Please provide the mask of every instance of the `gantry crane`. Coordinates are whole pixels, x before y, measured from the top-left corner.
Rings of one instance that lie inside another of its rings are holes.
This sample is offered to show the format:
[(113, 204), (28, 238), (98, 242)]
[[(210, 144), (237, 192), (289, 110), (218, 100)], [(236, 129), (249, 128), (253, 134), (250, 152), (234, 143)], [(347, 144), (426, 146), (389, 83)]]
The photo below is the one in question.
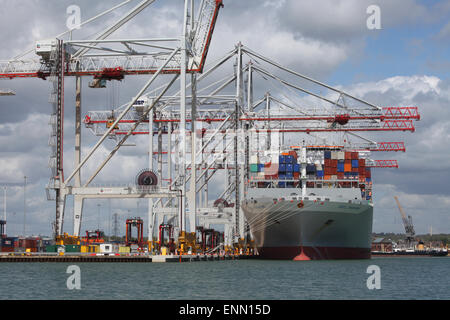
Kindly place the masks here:
[[(72, 29), (50, 40), (36, 41), (35, 52), (41, 58), (23, 58), (31, 51), (12, 59), (0, 62), (0, 79), (33, 78), (48, 79), (54, 83), (50, 99), (53, 105), (53, 112), (51, 120), (52, 132), (50, 143), (53, 149), (50, 161), (52, 169), (52, 176), (47, 191), (55, 190), (54, 199), (48, 191), (48, 198), (56, 201), (56, 211), (55, 236), (62, 234), (66, 196), (74, 195), (75, 218), (74, 235), (79, 235), (83, 200), (88, 197), (100, 197), (104, 195), (100, 189), (89, 189), (81, 186), (80, 170), (104, 140), (103, 137), (85, 159), (81, 160), (81, 77), (86, 76), (95, 77), (92, 87), (96, 87), (95, 81), (102, 82), (122, 79), (128, 75), (153, 75), (136, 97), (136, 101), (161, 74), (175, 74), (174, 78), (170, 85), (179, 77), (185, 90), (186, 73), (194, 74), (203, 72), (206, 59), (219, 11), (223, 5), (221, 0), (185, 0), (183, 15), (183, 30), (182, 37), (149, 39), (109, 39), (108, 37), (152, 4), (156, 0), (144, 0), (109, 27), (99, 32), (95, 39), (85, 40), (62, 40), (62, 36), (71, 34)], [(67, 75), (76, 77), (76, 116), (75, 171), (66, 179), (64, 175), (63, 160), (64, 104), (64, 79)], [(142, 197), (141, 191), (134, 189), (130, 192), (119, 189), (111, 192), (109, 197)], [(165, 189), (148, 191), (146, 197), (166, 195), (170, 197), (180, 197), (178, 192)], [(128, 0), (84, 22), (82, 26), (130, 2)], [(74, 187), (79, 189), (73, 189), (68, 185), (74, 178)], [(111, 123), (111, 130), (115, 129), (118, 124)], [(127, 110), (118, 115), (119, 119), (126, 114)], [(187, 104), (183, 103), (181, 109), (185, 110)], [(198, 13), (193, 12), (198, 8)]]
[(406, 239), (406, 240), (408, 247), (412, 246), (415, 240), (414, 238), (415, 234), (414, 225), (413, 227), (412, 217), (409, 215), (407, 216), (402, 207), (399, 201), (397, 196), (393, 196), (396, 202), (402, 217), (402, 221), (405, 229)]

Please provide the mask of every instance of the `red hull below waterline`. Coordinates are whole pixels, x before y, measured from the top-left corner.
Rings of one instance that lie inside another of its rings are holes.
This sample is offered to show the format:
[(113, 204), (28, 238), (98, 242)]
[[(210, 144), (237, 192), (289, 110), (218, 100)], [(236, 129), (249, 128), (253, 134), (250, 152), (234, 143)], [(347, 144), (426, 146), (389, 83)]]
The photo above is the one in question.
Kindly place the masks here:
[(334, 247), (264, 247), (259, 249), (258, 247), (259, 257), (263, 259), (293, 260), (297, 261), (312, 260), (343, 259), (371, 259), (371, 248), (356, 248)]

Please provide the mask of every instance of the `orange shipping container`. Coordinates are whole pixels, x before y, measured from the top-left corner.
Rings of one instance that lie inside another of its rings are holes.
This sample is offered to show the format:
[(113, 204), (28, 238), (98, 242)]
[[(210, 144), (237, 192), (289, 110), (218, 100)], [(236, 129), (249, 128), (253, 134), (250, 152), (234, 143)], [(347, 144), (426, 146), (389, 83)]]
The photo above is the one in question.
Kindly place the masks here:
[(324, 180), (330, 180), (331, 179), (331, 175), (324, 175)]
[(345, 163), (344, 166), (344, 171), (347, 172), (351, 172), (352, 170), (352, 168), (351, 163), (347, 164), (349, 163)]

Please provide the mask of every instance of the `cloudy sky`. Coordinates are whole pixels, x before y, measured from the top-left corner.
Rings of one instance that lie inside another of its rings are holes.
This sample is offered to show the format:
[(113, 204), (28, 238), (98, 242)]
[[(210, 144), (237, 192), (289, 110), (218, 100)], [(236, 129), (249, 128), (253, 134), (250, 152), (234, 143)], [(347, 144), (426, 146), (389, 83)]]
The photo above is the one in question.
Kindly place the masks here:
[[(422, 118), (414, 133), (385, 133), (371, 137), (379, 141), (405, 141), (407, 152), (378, 154), (374, 158), (399, 160), (400, 169), (374, 169), (374, 232), (404, 232), (399, 212), (392, 196), (398, 196), (406, 212), (412, 216), (417, 233), (428, 233), (432, 225), (433, 233), (450, 233), (449, 207), (450, 203), (450, 152), (448, 148), (450, 137), (450, 1), (400, 1), (330, 0), (313, 1), (289, 0), (269, 1), (247, 0), (224, 0), (225, 8), (221, 11), (210, 50), (209, 61), (215, 60), (234, 48), (239, 41), (250, 48), (297, 71), (346, 91), (381, 106), (419, 106)], [(48, 102), (50, 83), (35, 79), (0, 80), (0, 88), (13, 90), (18, 94), (13, 97), (0, 97), (0, 182), (22, 183), (27, 176), (26, 206), (24, 210), (24, 187), (11, 187), (7, 189), (8, 235), (23, 234), (24, 211), (27, 235), (51, 235), (51, 222), (54, 218), (54, 203), (46, 200), (45, 189), (50, 173), (48, 166), (49, 115), (51, 108)], [(1, 34), (0, 59), (8, 59), (32, 47), (35, 41), (53, 36), (66, 30), (67, 8), (71, 5), (79, 5), (83, 22), (121, 1), (55, 0), (1, 0), (0, 22)], [(180, 35), (183, 1), (179, 0), (157, 1), (113, 36), (119, 38), (173, 37)], [(120, 230), (124, 231), (123, 222), (127, 216), (146, 216), (146, 201), (96, 201), (86, 201), (82, 230), (100, 227), (109, 232), (110, 213), (119, 212)], [(129, 100), (145, 79), (133, 77), (100, 92), (86, 88), (89, 79), (84, 79), (83, 113), (89, 110), (111, 110), (111, 103), (118, 105)], [(146, 166), (145, 147), (125, 150), (109, 164), (99, 182), (132, 182), (138, 171)], [(65, 171), (69, 172), (73, 167), (73, 130), (74, 79), (66, 79)], [(74, 38), (86, 39), (109, 25), (139, 1), (129, 5), (74, 34)], [(381, 29), (369, 29), (367, 8), (374, 3), (380, 8)], [(95, 160), (100, 160), (113, 145), (109, 142), (99, 150), (99, 155), (90, 162), (85, 171), (94, 170)], [(97, 141), (85, 128), (83, 134), (84, 153)], [(71, 232), (72, 203), (69, 198), (65, 231)]]

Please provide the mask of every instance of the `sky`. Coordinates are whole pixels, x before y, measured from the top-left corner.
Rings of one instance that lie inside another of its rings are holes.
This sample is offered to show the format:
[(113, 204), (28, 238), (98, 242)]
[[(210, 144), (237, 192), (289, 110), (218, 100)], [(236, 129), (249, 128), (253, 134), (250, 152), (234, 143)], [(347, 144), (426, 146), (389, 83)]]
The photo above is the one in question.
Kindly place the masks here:
[[(224, 0), (225, 7), (221, 10), (214, 34), (208, 58), (210, 63), (233, 49), (238, 42), (292, 69), (381, 106), (418, 106), (421, 116), (414, 133), (387, 133), (365, 136), (380, 141), (405, 141), (407, 153), (388, 153), (372, 155), (377, 159), (398, 159), (400, 169), (375, 169), (373, 174), (375, 207), (373, 231), (404, 233), (400, 214), (393, 197), (397, 195), (407, 214), (412, 216), (416, 233), (450, 233), (449, 205), (450, 201), (450, 151), (448, 147), (450, 138), (450, 1), (402, 1), (331, 0), (310, 1), (296, 0), (262, 1), (256, 0)], [(49, 113), (51, 108), (48, 102), (50, 83), (36, 79), (0, 80), (0, 88), (15, 90), (16, 97), (0, 97), (0, 184), (6, 182), (22, 183), (27, 176), (26, 197), (23, 186), (7, 188), (7, 231), (9, 235), (22, 234), (25, 219), (25, 234), (30, 235), (51, 235), (51, 222), (54, 218), (54, 203), (46, 199), (45, 189), (50, 173), (48, 166)], [(80, 6), (82, 22), (109, 8), (121, 1), (53, 0), (1, 0), (0, 29), (8, 31), (1, 33), (0, 60), (6, 60), (34, 46), (36, 40), (45, 39), (67, 30), (67, 8), (71, 5)], [(177, 37), (181, 32), (183, 1), (177, 0), (157, 1), (116, 33), (113, 37), (124, 38)], [(94, 200), (86, 202), (82, 230), (93, 229), (99, 226), (109, 233), (111, 229), (112, 213), (119, 213), (119, 231), (124, 233), (124, 220), (129, 216), (146, 216), (146, 201)], [(99, 92), (87, 88), (88, 79), (84, 79), (83, 111), (111, 109), (111, 102), (119, 105), (128, 101), (145, 79), (137, 77)], [(137, 172), (146, 166), (145, 148), (124, 149), (105, 169), (105, 174), (98, 182), (133, 182)], [(73, 168), (74, 79), (66, 79), (65, 164), (66, 173)], [(75, 38), (86, 39), (112, 23), (139, 1), (133, 3), (73, 34)], [(375, 3), (380, 9), (380, 29), (369, 29), (367, 8)], [(87, 151), (97, 140), (83, 127), (83, 152)], [(95, 160), (101, 159), (113, 145), (108, 141), (85, 171), (94, 170)], [(71, 233), (72, 204), (69, 198), (65, 231)], [(136, 138), (138, 144), (146, 139)]]

